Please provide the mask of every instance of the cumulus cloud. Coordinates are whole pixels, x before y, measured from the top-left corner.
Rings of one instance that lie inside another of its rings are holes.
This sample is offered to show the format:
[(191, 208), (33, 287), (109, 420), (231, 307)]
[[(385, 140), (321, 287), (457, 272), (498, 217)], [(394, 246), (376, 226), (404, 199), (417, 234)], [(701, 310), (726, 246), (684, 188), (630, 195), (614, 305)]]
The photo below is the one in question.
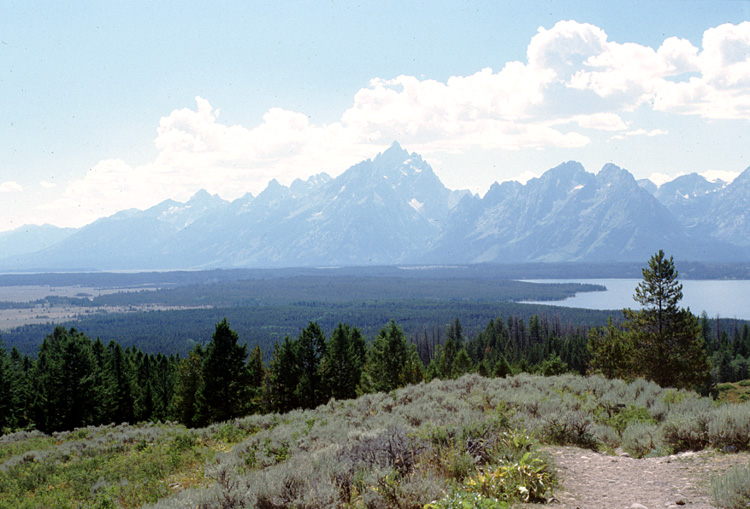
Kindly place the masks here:
[(56, 187), (57, 185), (56, 183), (48, 181), (40, 181), (39, 183), (40, 187), (44, 188), (45, 189), (51, 189)]
[(251, 129), (238, 125), (227, 126), (218, 121), (219, 113), (206, 99), (196, 97), (196, 109), (185, 108), (176, 110), (161, 119), (154, 142), (159, 154), (154, 160), (139, 166), (132, 166), (122, 159), (111, 159), (100, 161), (79, 178), (68, 184), (59, 198), (40, 207), (44, 212), (66, 218), (66, 223), (78, 226), (124, 209), (133, 208), (145, 209), (169, 198), (185, 201), (200, 188), (219, 195), (226, 199), (234, 199), (248, 192), (258, 195), (274, 177), (286, 184), (322, 171), (340, 173), (354, 162), (373, 155), (373, 145), (355, 137), (339, 123), (319, 126), (310, 124), (306, 115), (277, 108), (270, 109), (264, 116), (261, 124)]
[(719, 170), (708, 170), (708, 171), (700, 173), (703, 177), (712, 182), (716, 182), (717, 180), (721, 180), (727, 183), (730, 183), (736, 178), (740, 175), (740, 172)]
[[(167, 198), (186, 199), (201, 187), (230, 200), (248, 191), (258, 194), (273, 177), (284, 183), (324, 171), (336, 175), (350, 165), (379, 151), (395, 140), (429, 157), (475, 150), (574, 149), (589, 146), (597, 136), (604, 140), (668, 134), (664, 130), (639, 127), (636, 112), (640, 109), (680, 115), (695, 115), (709, 119), (750, 118), (750, 22), (711, 28), (704, 33), (701, 49), (686, 39), (668, 37), (658, 48), (610, 40), (602, 27), (564, 20), (549, 28), (540, 28), (528, 43), (525, 62), (509, 61), (498, 72), (488, 67), (468, 76), (454, 76), (442, 81), (403, 75), (391, 78), (376, 78), (354, 94), (351, 106), (332, 124), (313, 124), (304, 113), (271, 107), (257, 126), (226, 125), (219, 121), (219, 112), (205, 98), (196, 97), (196, 108), (177, 109), (160, 120), (155, 143), (159, 155), (146, 165), (132, 166), (119, 158), (99, 162), (82, 177), (68, 185), (59, 200), (45, 206), (50, 210), (74, 210), (91, 219), (130, 207), (144, 208)], [(2, 183), (1, 191), (20, 191), (18, 183)]]
[(0, 184), (0, 193), (22, 192), (23, 190), (22, 186), (15, 181), (7, 181)]

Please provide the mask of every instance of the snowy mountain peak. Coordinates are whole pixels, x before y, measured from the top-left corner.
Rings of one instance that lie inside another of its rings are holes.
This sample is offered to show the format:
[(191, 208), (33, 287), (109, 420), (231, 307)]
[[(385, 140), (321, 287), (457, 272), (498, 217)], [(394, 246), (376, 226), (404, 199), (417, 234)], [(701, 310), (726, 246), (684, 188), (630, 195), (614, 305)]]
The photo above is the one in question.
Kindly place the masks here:
[[(256, 198), (249, 194), (230, 203), (202, 189), (185, 203), (168, 200), (145, 211), (129, 209), (75, 231), (32, 241), (26, 251), (6, 250), (0, 267), (24, 268), (28, 267), (120, 269), (295, 266), (504, 262), (595, 261), (642, 261), (660, 247), (685, 259), (701, 260), (708, 259), (747, 260), (750, 231), (749, 168), (734, 183), (690, 199), (667, 204), (640, 188), (629, 171), (608, 163), (597, 175), (587, 172), (579, 162), (568, 161), (523, 184), (511, 181), (493, 185), (482, 198), (463, 191), (448, 191), (426, 161), (395, 143), (384, 152), (353, 166), (334, 179), (323, 173), (284, 186), (274, 178)], [(705, 179), (688, 176), (679, 182), (705, 185)], [(1, 239), (7, 244), (22, 244), (20, 235)]]
[[(408, 152), (402, 148), (398, 142), (395, 142), (385, 151), (377, 155), (372, 161), (375, 166), (381, 168), (390, 168), (402, 165), (410, 156)], [(419, 157), (415, 153), (414, 156)]]

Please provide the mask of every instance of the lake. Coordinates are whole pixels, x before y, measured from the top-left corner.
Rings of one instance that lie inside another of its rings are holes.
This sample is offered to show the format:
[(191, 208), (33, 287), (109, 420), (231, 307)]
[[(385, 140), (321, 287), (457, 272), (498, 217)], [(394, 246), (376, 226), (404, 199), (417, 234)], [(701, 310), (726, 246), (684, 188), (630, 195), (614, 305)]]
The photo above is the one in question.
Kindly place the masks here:
[[(718, 315), (723, 318), (734, 318), (750, 320), (750, 280), (681, 280), (683, 287), (683, 298), (680, 302), (680, 307), (689, 307), (692, 312), (699, 315), (705, 310), (711, 319)], [(561, 301), (533, 302), (537, 304), (549, 304), (570, 307), (607, 310), (607, 309), (640, 308), (639, 304), (633, 299), (636, 287), (641, 279), (552, 279), (538, 280), (524, 280), (526, 281), (544, 283), (566, 283), (575, 282), (604, 285), (608, 290), (603, 292), (583, 292)]]

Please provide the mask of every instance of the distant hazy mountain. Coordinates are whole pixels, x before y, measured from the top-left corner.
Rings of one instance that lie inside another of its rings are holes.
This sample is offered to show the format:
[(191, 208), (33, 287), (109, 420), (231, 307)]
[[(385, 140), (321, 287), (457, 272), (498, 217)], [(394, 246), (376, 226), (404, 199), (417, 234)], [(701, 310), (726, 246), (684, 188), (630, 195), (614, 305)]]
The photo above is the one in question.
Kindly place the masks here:
[(72, 228), (61, 228), (46, 224), (41, 226), (31, 225), (25, 225), (12, 231), (0, 232), (0, 260), (19, 256), (39, 251), (58, 243), (76, 231)]
[(548, 171), (538, 179), (532, 179), (525, 186), (512, 182), (494, 185), (482, 199), (467, 197), (456, 208), (449, 226), (442, 236), (438, 252), (450, 252), (452, 258), (462, 262), (498, 262), (507, 261), (532, 262), (586, 261), (637, 261), (646, 259), (660, 247), (688, 259), (703, 259), (706, 255), (690, 239), (680, 224), (652, 195), (640, 187), (629, 172), (613, 165), (606, 165), (598, 175), (588, 174), (578, 162), (568, 162)]
[(748, 168), (732, 182), (728, 184), (720, 179), (712, 183), (696, 173), (682, 176), (660, 186), (654, 195), (685, 227), (690, 234), (702, 239), (711, 239), (725, 243), (743, 247), (750, 246), (750, 168)]
[(495, 183), (484, 197), (447, 189), (424, 160), (395, 143), (386, 152), (355, 165), (334, 179), (323, 173), (287, 187), (274, 180), (256, 197), (249, 194), (229, 203), (202, 190), (185, 203), (168, 200), (146, 210), (126, 210), (49, 241), (8, 248), (5, 239), (15, 239), (18, 231), (0, 235), (1, 269), (162, 269), (185, 268), (372, 265), (439, 263), (587, 261), (591, 262), (644, 261), (660, 248), (686, 261), (747, 261), (748, 223), (750, 171), (729, 185), (709, 183), (697, 175), (685, 176), (659, 188), (642, 181), (638, 183), (628, 171), (608, 164), (596, 175), (587, 172), (578, 162), (566, 162), (524, 185), (516, 182)]

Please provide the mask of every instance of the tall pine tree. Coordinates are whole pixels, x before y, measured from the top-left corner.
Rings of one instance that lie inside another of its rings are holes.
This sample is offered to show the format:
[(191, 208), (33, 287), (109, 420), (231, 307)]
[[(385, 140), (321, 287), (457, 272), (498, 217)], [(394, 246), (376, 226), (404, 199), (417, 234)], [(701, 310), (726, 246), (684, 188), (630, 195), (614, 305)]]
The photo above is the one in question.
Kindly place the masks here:
[(340, 400), (355, 398), (360, 384), (365, 362), (366, 350), (365, 340), (358, 328), (351, 328), (348, 324), (339, 323), (328, 341), (326, 354), (321, 367), (321, 371), (323, 379), (323, 384), (327, 389), (327, 394)]
[(634, 299), (644, 307), (640, 310), (625, 309), (626, 328), (629, 332), (633, 348), (636, 373), (664, 387), (689, 388), (707, 392), (710, 382), (710, 364), (708, 360), (698, 319), (687, 309), (677, 307), (682, 297), (682, 286), (677, 279), (678, 274), (672, 256), (668, 260), (660, 249), (648, 262), (648, 267), (642, 269), (643, 279), (636, 288)]
[(295, 392), (299, 401), (303, 408), (313, 408), (325, 402), (327, 396), (322, 383), (321, 364), (326, 352), (326, 338), (320, 326), (315, 322), (310, 322), (300, 335), (297, 341), (297, 359), (300, 377), (298, 385)]
[(241, 416), (246, 414), (249, 401), (249, 374), (246, 363), (247, 355), (247, 346), (238, 344), (238, 334), (230, 328), (226, 318), (217, 324), (212, 339), (207, 348), (202, 365), (202, 381), (197, 395), (198, 411), (198, 421), (204, 424), (222, 421)]

